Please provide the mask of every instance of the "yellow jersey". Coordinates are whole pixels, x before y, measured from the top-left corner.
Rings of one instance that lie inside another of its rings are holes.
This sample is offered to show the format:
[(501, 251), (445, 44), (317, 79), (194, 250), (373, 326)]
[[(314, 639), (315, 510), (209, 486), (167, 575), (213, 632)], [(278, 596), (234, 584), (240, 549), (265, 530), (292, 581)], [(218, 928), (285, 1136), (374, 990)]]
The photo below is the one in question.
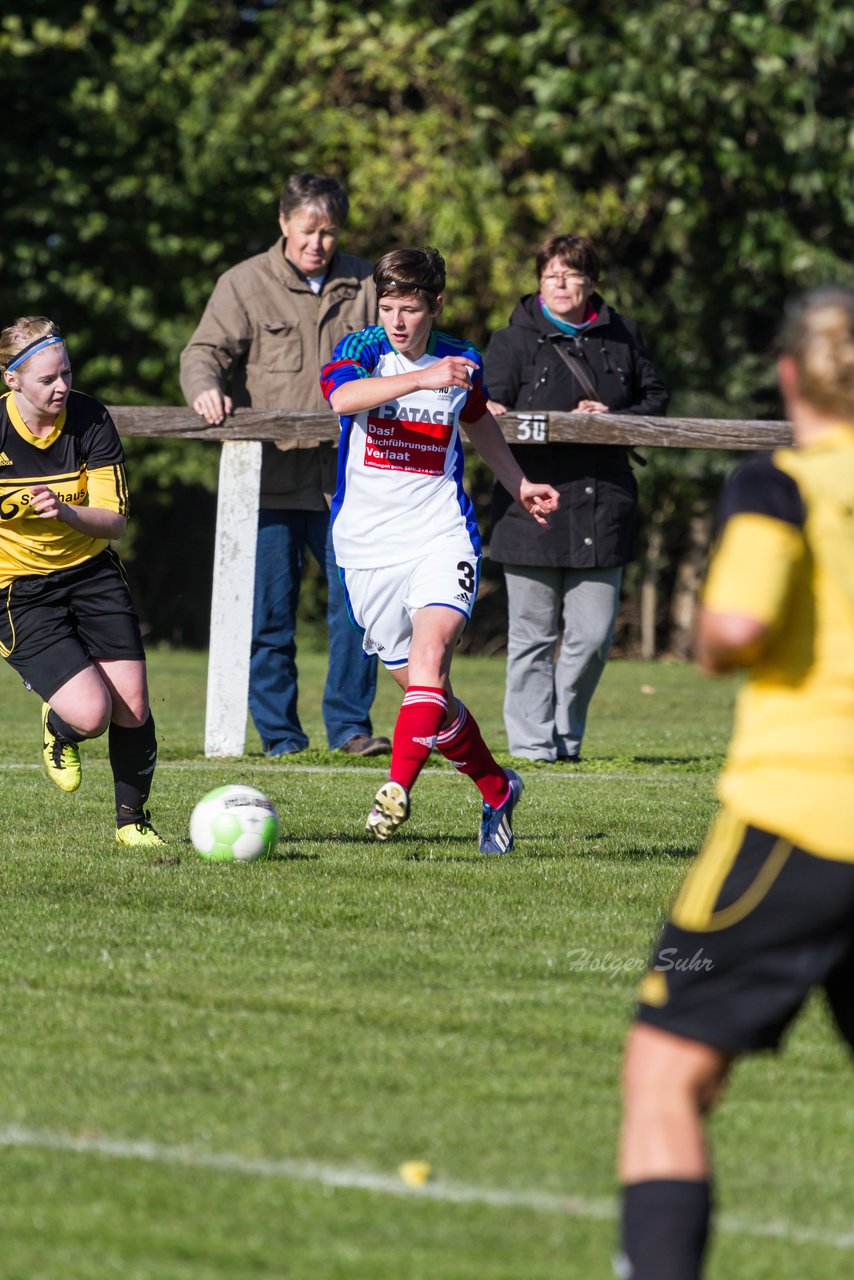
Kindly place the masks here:
[(718, 795), (732, 812), (750, 824), (778, 833), (809, 851), (831, 858), (854, 862), (854, 428), (841, 425), (804, 448), (782, 449), (744, 465), (729, 484), (722, 501), (722, 527), (704, 593), (704, 604), (713, 611), (743, 615), (771, 627), (770, 643), (753, 666), (737, 701), (735, 724), (727, 761), (718, 783)]
[(110, 509), (126, 516), (129, 510), (122, 444), (107, 409), (93, 398), (72, 390), (66, 405), (46, 438), (31, 434), (16, 405), (13, 392), (0, 397), (0, 588), (25, 575), (43, 575), (80, 564), (96, 555), (109, 543), (72, 529), (62, 521), (35, 516), (30, 508), (31, 489), (34, 484), (47, 484), (65, 503)]

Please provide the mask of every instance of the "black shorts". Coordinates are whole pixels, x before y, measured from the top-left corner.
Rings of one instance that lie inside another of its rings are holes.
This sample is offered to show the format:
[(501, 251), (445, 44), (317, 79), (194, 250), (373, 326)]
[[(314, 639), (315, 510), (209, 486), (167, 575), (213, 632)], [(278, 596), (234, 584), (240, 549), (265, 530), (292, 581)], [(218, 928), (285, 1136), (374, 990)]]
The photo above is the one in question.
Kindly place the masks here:
[(144, 660), (145, 654), (139, 625), (119, 558), (109, 547), (83, 564), (44, 575), (28, 575), (17, 579), (0, 592), (0, 652), (23, 679), (25, 684), (47, 702), (67, 681), (91, 664), (93, 659), (122, 660)]
[(725, 809), (719, 816), (675, 902), (639, 991), (638, 1021), (734, 1053), (776, 1047), (813, 988), (823, 987), (843, 1036), (854, 1050), (854, 864), (817, 856), (772, 833), (746, 825)]

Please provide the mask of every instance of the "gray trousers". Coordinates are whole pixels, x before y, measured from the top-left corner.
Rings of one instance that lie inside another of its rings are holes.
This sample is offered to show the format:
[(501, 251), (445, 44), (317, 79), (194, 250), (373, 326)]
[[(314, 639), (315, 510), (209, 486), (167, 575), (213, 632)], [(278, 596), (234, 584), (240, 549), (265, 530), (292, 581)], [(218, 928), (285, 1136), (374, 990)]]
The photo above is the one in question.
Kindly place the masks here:
[(508, 646), (504, 717), (510, 753), (524, 758), (552, 762), (559, 758), (573, 759), (579, 756), (589, 705), (606, 663), (612, 642), (619, 603), (622, 569), (576, 569), (504, 565), (508, 604)]

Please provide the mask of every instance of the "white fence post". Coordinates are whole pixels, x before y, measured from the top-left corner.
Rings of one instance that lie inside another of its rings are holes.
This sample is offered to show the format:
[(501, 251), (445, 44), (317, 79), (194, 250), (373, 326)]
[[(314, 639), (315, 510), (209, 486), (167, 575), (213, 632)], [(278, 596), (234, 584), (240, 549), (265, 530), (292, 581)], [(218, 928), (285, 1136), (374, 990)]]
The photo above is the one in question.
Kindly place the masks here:
[(248, 694), (255, 563), (260, 487), (262, 444), (258, 441), (227, 441), (222, 444), (219, 478), (208, 670), (205, 739), (205, 756), (210, 757), (238, 756), (244, 753)]

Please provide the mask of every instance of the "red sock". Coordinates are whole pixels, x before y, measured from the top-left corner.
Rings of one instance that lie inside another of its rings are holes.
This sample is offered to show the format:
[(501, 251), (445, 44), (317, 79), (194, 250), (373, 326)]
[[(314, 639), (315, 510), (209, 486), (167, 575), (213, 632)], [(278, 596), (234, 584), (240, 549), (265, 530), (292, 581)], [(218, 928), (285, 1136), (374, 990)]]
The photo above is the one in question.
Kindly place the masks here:
[(441, 754), (452, 763), (457, 770), (472, 778), (480, 790), (484, 800), (494, 808), (500, 807), (509, 796), (509, 782), (506, 773), (497, 763), (483, 740), (479, 727), (473, 716), (458, 699), (457, 703), (458, 715), (448, 729), (438, 735), (436, 746)]
[(447, 694), (440, 688), (417, 686), (409, 686), (405, 694), (395, 727), (393, 738), (390, 778), (410, 791), (437, 740), (437, 736), (447, 712)]

